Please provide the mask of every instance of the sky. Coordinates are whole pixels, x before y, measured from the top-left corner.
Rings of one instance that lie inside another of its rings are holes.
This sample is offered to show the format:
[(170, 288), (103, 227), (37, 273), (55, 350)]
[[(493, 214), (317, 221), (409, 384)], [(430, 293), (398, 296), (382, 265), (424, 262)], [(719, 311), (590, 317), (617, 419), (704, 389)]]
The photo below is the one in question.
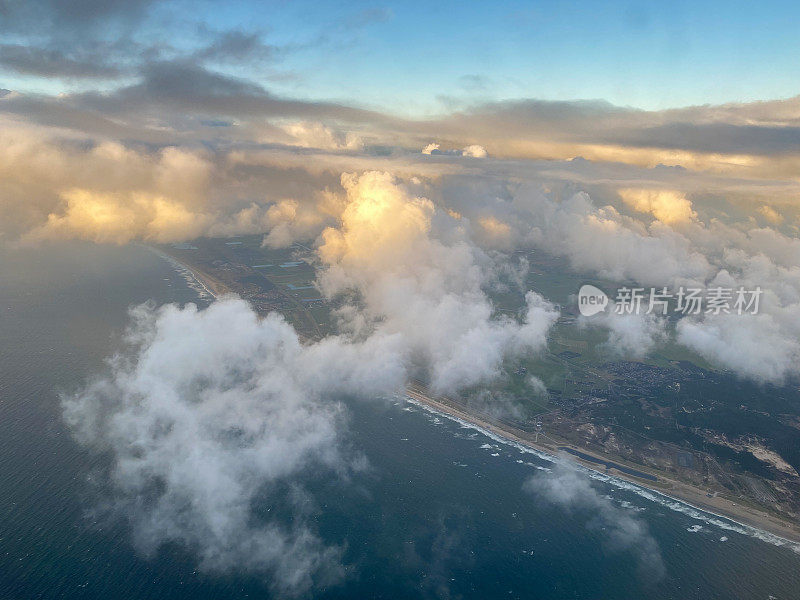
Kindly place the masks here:
[[(615, 105), (654, 110), (695, 105), (775, 99), (795, 96), (800, 72), (797, 26), (800, 15), (798, 3), (698, 2), (646, 3), (624, 2), (534, 2), (472, 3), (466, 8), (463, 2), (389, 2), (385, 3), (291, 2), (157, 2), (141, 1), (129, 3), (76, 2), (74, 9), (57, 9), (57, 4), (4, 2), (5, 26), (0, 25), (4, 47), (0, 60), (3, 88), (55, 94), (89, 87), (111, 89), (126, 77), (135, 79), (136, 63), (205, 48), (216, 33), (237, 32), (254, 43), (250, 56), (220, 58), (211, 66), (217, 71), (250, 79), (281, 95), (317, 100), (332, 100), (406, 116), (432, 115), (473, 102), (528, 98), (547, 100), (603, 99)], [(53, 71), (43, 78), (31, 59), (25, 66), (19, 48), (41, 48), (53, 59), (67, 47), (77, 61), (99, 60), (103, 51), (86, 43), (96, 39), (113, 45), (123, 39), (136, 48), (122, 57), (112, 52), (105, 58), (128, 71), (109, 78), (66, 76)]]

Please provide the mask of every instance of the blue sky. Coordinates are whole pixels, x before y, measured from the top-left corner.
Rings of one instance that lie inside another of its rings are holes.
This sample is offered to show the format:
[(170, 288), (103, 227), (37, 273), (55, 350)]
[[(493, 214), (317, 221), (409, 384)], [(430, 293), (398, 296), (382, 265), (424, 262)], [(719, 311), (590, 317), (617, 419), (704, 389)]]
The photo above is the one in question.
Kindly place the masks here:
[[(474, 3), (465, 11), (463, 2), (395, 3), (386, 6), (391, 18), (365, 27), (353, 45), (337, 49), (333, 55), (309, 53), (290, 60), (305, 74), (308, 89), (329, 96), (361, 97), (380, 104), (399, 102), (410, 109), (430, 107), (437, 97), (536, 98), (558, 100), (581, 98), (604, 99), (616, 104), (655, 109), (696, 104), (776, 98), (797, 95), (800, 78), (799, 44), (800, 4), (769, 7), (762, 4), (705, 3), (638, 4), (627, 2), (585, 3)], [(285, 16), (292, 32), (301, 9)]]
[[(104, 31), (109, 40), (123, 30), (144, 44), (166, 43), (188, 49), (201, 45), (208, 33), (235, 30), (258, 34), (263, 42), (277, 49), (270, 57), (233, 65), (211, 65), (218, 70), (258, 82), (276, 94), (307, 99), (333, 99), (407, 115), (436, 114), (470, 103), (517, 98), (553, 100), (600, 99), (619, 105), (651, 109), (792, 97), (800, 92), (800, 35), (800, 3), (690, 2), (652, 3), (618, 2), (507, 2), (501, 3), (429, 2), (250, 2), (241, 0), (230, 4), (175, 2), (145, 6), (134, 26), (128, 21)], [(0, 87), (50, 93), (80, 89), (112, 89), (119, 81), (97, 82), (36, 77), (2, 69)], [(38, 32), (21, 30), (3, 36), (4, 41), (24, 44)]]

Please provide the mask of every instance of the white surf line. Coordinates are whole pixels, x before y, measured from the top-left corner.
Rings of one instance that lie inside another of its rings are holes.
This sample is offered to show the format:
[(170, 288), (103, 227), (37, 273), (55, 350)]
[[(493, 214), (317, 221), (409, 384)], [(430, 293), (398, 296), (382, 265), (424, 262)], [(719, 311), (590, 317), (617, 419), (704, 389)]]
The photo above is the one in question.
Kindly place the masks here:
[(145, 246), (149, 249), (168, 262), (182, 275), (186, 274), (209, 295), (216, 300), (218, 297), (209, 287), (205, 285), (199, 276), (190, 268), (184, 263), (152, 246)]
[[(671, 496), (658, 490), (644, 487), (636, 483), (591, 468), (577, 462), (566, 452), (565, 457), (578, 468), (594, 479), (610, 483), (619, 489), (630, 491), (659, 505), (692, 518), (728, 531), (733, 531), (778, 547), (787, 547), (800, 555), (800, 543), (780, 536), (707, 509), (698, 507), (685, 500)], [(431, 413), (448, 419), (459, 424), (463, 427), (475, 430), (495, 441), (554, 463), (559, 459), (556, 455), (534, 448), (498, 434), (479, 425), (433, 407), (404, 394), (405, 401)]]

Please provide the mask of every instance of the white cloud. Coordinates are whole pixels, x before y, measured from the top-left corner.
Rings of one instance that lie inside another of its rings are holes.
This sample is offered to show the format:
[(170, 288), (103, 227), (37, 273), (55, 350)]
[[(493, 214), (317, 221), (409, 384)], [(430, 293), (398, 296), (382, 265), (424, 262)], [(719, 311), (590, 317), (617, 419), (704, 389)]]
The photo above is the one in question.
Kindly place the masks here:
[[(342, 214), (341, 228), (326, 228), (320, 239), (319, 255), (329, 269), (320, 276), (321, 288), (330, 296), (351, 289), (359, 290), (365, 308), (360, 314), (380, 332), (402, 335), (409, 347), (412, 360), (430, 369), (432, 382), (437, 391), (450, 391), (492, 379), (498, 375), (505, 356), (539, 351), (545, 346), (547, 331), (557, 317), (557, 312), (539, 295), (530, 291), (526, 297), (527, 309), (520, 322), (513, 319), (493, 317), (494, 308), (482, 288), (490, 278), (491, 260), (462, 234), (457, 220), (437, 209), (429, 199), (414, 196), (389, 173), (372, 172), (361, 175), (344, 175), (343, 185), (347, 191), (347, 205)], [(439, 238), (451, 237), (453, 242), (443, 243)]]
[[(81, 441), (111, 453), (114, 461), (109, 475), (114, 507), (132, 523), (138, 548), (151, 555), (165, 542), (178, 542), (198, 552), (203, 568), (214, 571), (236, 569), (268, 574), (276, 590), (288, 595), (305, 593), (315, 585), (327, 585), (343, 577), (340, 547), (328, 545), (317, 535), (303, 505), (276, 497), (282, 486), (302, 490), (301, 476), (313, 465), (322, 467), (333, 476), (359, 468), (360, 460), (343, 451), (339, 438), (344, 409), (330, 398), (336, 393), (361, 393), (372, 396), (400, 389), (405, 375), (404, 366), (391, 337), (373, 338), (361, 344), (350, 344), (334, 337), (312, 346), (302, 346), (293, 328), (275, 313), (260, 320), (243, 300), (226, 298), (200, 312), (193, 306), (137, 307), (127, 338), (130, 351), (111, 360), (110, 373), (64, 401), (65, 418)], [(289, 502), (293, 517), (291, 523), (253, 512), (253, 502)]]
[(784, 217), (775, 209), (768, 205), (763, 205), (759, 207), (758, 212), (766, 221), (774, 225), (780, 225), (784, 221)]
[(318, 122), (295, 122), (283, 126), (283, 130), (289, 135), (298, 146), (331, 150), (360, 150), (363, 145), (361, 138), (353, 132), (344, 132), (336, 131), (330, 127)]
[(752, 315), (727, 315), (709, 316), (702, 320), (682, 319), (677, 326), (677, 340), (713, 363), (755, 380), (763, 382), (782, 383), (790, 374), (796, 374), (800, 360), (800, 340), (780, 326), (774, 317), (768, 314)]
[(463, 156), (478, 158), (484, 158), (488, 156), (488, 153), (485, 148), (477, 144), (473, 144), (463, 148), (462, 153)]
[(637, 211), (651, 214), (664, 223), (672, 224), (690, 221), (698, 217), (692, 207), (692, 203), (680, 192), (673, 190), (643, 189), (636, 189), (626, 188), (618, 191), (625, 204)]

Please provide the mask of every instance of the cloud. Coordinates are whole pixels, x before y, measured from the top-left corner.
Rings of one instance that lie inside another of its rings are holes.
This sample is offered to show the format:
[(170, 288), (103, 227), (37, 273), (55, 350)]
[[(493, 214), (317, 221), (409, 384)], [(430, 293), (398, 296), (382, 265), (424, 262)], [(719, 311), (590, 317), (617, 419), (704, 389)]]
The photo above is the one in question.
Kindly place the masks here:
[(283, 126), (284, 131), (291, 136), (297, 145), (305, 147), (333, 150), (358, 150), (362, 148), (363, 143), (359, 136), (351, 132), (344, 133), (337, 131), (318, 122), (295, 122)]
[(238, 63), (249, 61), (267, 61), (272, 59), (278, 49), (262, 41), (262, 35), (257, 32), (250, 32), (238, 30), (226, 30), (216, 34), (213, 40), (205, 47), (197, 51), (193, 57), (199, 61), (209, 61), (217, 64)]
[(562, 159), (577, 156), (603, 161), (616, 161), (652, 167), (660, 163), (684, 166), (688, 168), (724, 172), (752, 173), (756, 171), (788, 174), (787, 164), (769, 157), (797, 157), (798, 135), (796, 121), (800, 112), (800, 97), (781, 101), (693, 107), (661, 111), (647, 111), (615, 106), (603, 101), (549, 101), (522, 99), (478, 104), (443, 118), (433, 124), (440, 139), (471, 136), (495, 156)]
[(637, 221), (626, 218), (610, 205), (595, 207), (587, 194), (579, 193), (561, 202), (554, 202), (535, 190), (527, 190), (514, 200), (525, 213), (526, 238), (533, 244), (556, 254), (568, 257), (576, 271), (588, 270), (615, 281), (635, 281), (645, 285), (665, 285), (674, 281), (703, 281), (710, 275), (712, 268), (707, 257), (692, 245), (691, 241), (672, 229), (657, 222), (648, 228)]
[(611, 500), (593, 488), (587, 475), (579, 472), (565, 460), (560, 460), (551, 474), (542, 474), (527, 480), (524, 485), (524, 490), (535, 496), (538, 500), (555, 505), (586, 520), (587, 529), (597, 532), (603, 537), (606, 548), (610, 551), (632, 553), (636, 558), (640, 575), (644, 580), (653, 581), (661, 579), (666, 572), (660, 550), (655, 540), (650, 534), (646, 525), (636, 514), (633, 509), (616, 507)]
[[(363, 464), (340, 440), (346, 414), (335, 398), (344, 394), (372, 398), (401, 390), (409, 377), (428, 376), (435, 391), (454, 391), (500, 377), (506, 358), (540, 352), (559, 313), (537, 293), (527, 292), (525, 309), (515, 318), (497, 315), (483, 288), (492, 284), (493, 260), (467, 239), (454, 219), (387, 172), (343, 175), (341, 205), (331, 195), (335, 224), (322, 231), (317, 250), (325, 268), (318, 276), (320, 287), (328, 296), (358, 294), (358, 302), (345, 301), (338, 313), (343, 334), (304, 344), (283, 318), (273, 313), (260, 320), (244, 300), (225, 298), (200, 311), (193, 306), (138, 307), (133, 313), (133, 324), (126, 335), (127, 349), (109, 361), (108, 372), (63, 401), (65, 417), (80, 441), (113, 457), (105, 482), (111, 487), (110, 510), (131, 522), (138, 549), (152, 557), (164, 543), (180, 543), (196, 553), (203, 568), (212, 571), (243, 570), (265, 575), (279, 594), (296, 595), (340, 580), (344, 572), (341, 547), (347, 540), (324, 541), (313, 527), (314, 508), (301, 479), (310, 471), (345, 480)], [(44, 228), (70, 227), (74, 236), (82, 231), (107, 232), (110, 240), (125, 236), (125, 223), (134, 224), (141, 208), (136, 197), (119, 200), (76, 194), (64, 215)], [(160, 158), (159, 183), (182, 186), (181, 154)], [(267, 218), (297, 227), (299, 206), (289, 201), (275, 204)], [(276, 501), (291, 507), (290, 522), (252, 507)]]
[(632, 189), (628, 188), (619, 190), (620, 196), (627, 205), (639, 212), (650, 213), (663, 223), (674, 224), (688, 221), (695, 219), (697, 215), (692, 208), (692, 204), (682, 193), (672, 190)]
[(211, 216), (191, 212), (184, 206), (165, 197), (139, 193), (118, 195), (93, 193), (87, 190), (73, 189), (61, 194), (65, 205), (63, 214), (50, 213), (45, 224), (29, 232), (22, 240), (23, 245), (46, 240), (73, 239), (85, 239), (101, 243), (126, 243), (134, 239), (141, 239), (164, 242), (174, 239), (198, 237), (210, 224)]
[(20, 73), (48, 77), (72, 78), (114, 79), (120, 76), (123, 71), (119, 66), (98, 60), (96, 56), (86, 56), (79, 53), (68, 53), (58, 49), (39, 48), (15, 44), (0, 44), (0, 63), (9, 69)]
[(490, 258), (460, 234), (458, 220), (438, 210), (428, 198), (411, 196), (409, 190), (388, 173), (371, 172), (360, 175), (346, 174), (341, 181), (348, 197), (339, 228), (327, 228), (321, 235), (318, 254), (328, 269), (318, 278), (322, 289), (328, 297), (357, 289), (364, 305), (358, 316), (366, 319), (356, 329), (370, 326), (380, 332), (401, 335), (409, 348), (412, 360), (428, 369), (433, 387), (438, 391), (452, 391), (490, 380), (499, 375), (505, 357), (539, 351), (545, 346), (547, 332), (558, 316), (557, 311), (537, 293), (527, 292), (525, 311), (518, 321), (506, 317), (494, 318), (492, 305), (482, 288), (488, 283), (492, 268)]
[(488, 153), (485, 148), (477, 144), (472, 144), (467, 146), (460, 150), (453, 149), (449, 150), (440, 150), (440, 143), (429, 143), (422, 149), (421, 153), (425, 155), (438, 155), (461, 156), (465, 156), (475, 158), (484, 158), (488, 156)]
[[(202, 568), (212, 571), (240, 570), (265, 574), (281, 595), (297, 595), (342, 579), (341, 546), (325, 543), (316, 531), (303, 487), (309, 473), (321, 471), (339, 479), (361, 468), (364, 460), (347, 452), (340, 440), (345, 413), (335, 397), (340, 393), (374, 395), (401, 389), (405, 371), (390, 338), (373, 339), (361, 344), (346, 344), (336, 337), (312, 346), (303, 346), (291, 326), (274, 313), (260, 320), (244, 300), (225, 298), (200, 311), (193, 306), (136, 307), (126, 338), (128, 350), (109, 361), (109, 373), (63, 401), (65, 418), (80, 441), (112, 456), (109, 475), (111, 511), (132, 522), (137, 547), (151, 557), (166, 542), (178, 542), (198, 553)], [(273, 512), (255, 509), (278, 503), (290, 506), (291, 520), (282, 520)]]
[(488, 156), (487, 150), (481, 146), (477, 144), (474, 144), (467, 146), (461, 151), (462, 155), (475, 158), (484, 158)]
[(52, 144), (45, 140), (9, 130), (4, 136), (7, 145), (1, 152), (6, 158), (2, 173), (6, 186), (0, 197), (5, 223), (0, 225), (6, 234), (19, 234), (23, 243), (62, 239), (85, 239), (101, 242), (124, 243), (136, 239), (167, 241), (197, 236), (208, 232), (219, 219), (219, 209), (207, 205), (210, 177), (214, 167), (205, 153), (171, 148), (152, 154), (133, 151), (115, 143), (105, 143), (88, 149)]
[(767, 205), (763, 205), (759, 207), (758, 212), (768, 222), (774, 225), (780, 225), (784, 220), (783, 216), (776, 210), (774, 208)]
[(247, 79), (212, 70), (189, 59), (179, 58), (172, 60), (159, 60), (147, 62), (141, 66), (139, 80), (133, 84), (117, 88), (110, 93), (90, 91), (59, 98), (60, 104), (68, 104), (80, 110), (96, 111), (118, 117), (157, 113), (161, 119), (168, 118), (176, 113), (222, 117), (260, 117), (314, 119), (333, 119), (345, 122), (380, 122), (386, 119), (378, 113), (341, 104), (288, 99), (276, 96), (259, 84)]
[(493, 216), (487, 216), (479, 219), (477, 223), (481, 229), (488, 244), (492, 246), (510, 248), (513, 240), (514, 233), (511, 227), (506, 223)]
[[(93, 143), (68, 137), (52, 138), (53, 132), (5, 122), (0, 131), (0, 174), (4, 183), (0, 193), (0, 233), (7, 241), (29, 243), (79, 238), (107, 243), (126, 243), (132, 240), (179, 241), (203, 235), (236, 235), (267, 232), (282, 225), (296, 234), (313, 238), (327, 223), (326, 216), (340, 211), (331, 202), (334, 197), (324, 191), (328, 184), (338, 184), (338, 175), (327, 173), (316, 175), (281, 165), (263, 165), (256, 169), (229, 160), (228, 156), (193, 147), (131, 148), (116, 142)], [(287, 207), (293, 207), (291, 226), (286, 222)]]
[(22, 31), (26, 33), (30, 31), (27, 27), (34, 23), (46, 27), (77, 34), (87, 29), (102, 25), (117, 24), (130, 25), (139, 21), (145, 14), (148, 8), (155, 3), (154, 0), (141, 0), (100, 2), (96, 0), (76, 0), (67, 4), (56, 0), (5, 0), (1, 6), (3, 18), (0, 30), (15, 32)]
[[(533, 182), (519, 184), (493, 183), (491, 178), (454, 175), (445, 177), (443, 201), (466, 222), (479, 226), (472, 238), (484, 245), (490, 243), (477, 233), (481, 224), (496, 219), (511, 228), (504, 236), (512, 248), (531, 246), (549, 254), (567, 258), (574, 272), (591, 274), (621, 284), (670, 289), (673, 293), (681, 286), (705, 289), (721, 285), (727, 288), (764, 291), (760, 306), (759, 320), (749, 323), (744, 315), (706, 315), (683, 318), (677, 330), (656, 317), (608, 315), (591, 320), (595, 325), (609, 330), (609, 348), (619, 355), (640, 359), (672, 338), (705, 357), (712, 364), (733, 370), (742, 377), (779, 384), (800, 373), (796, 365), (800, 310), (800, 241), (768, 227), (755, 227), (751, 216), (744, 222), (726, 223), (716, 218), (704, 220), (698, 215), (673, 226), (659, 220), (648, 222), (621, 213), (610, 204), (598, 204), (583, 192), (560, 198), (560, 190), (549, 192)], [(750, 349), (756, 349), (765, 359), (748, 360)], [(613, 202), (613, 192), (605, 197)]]
[(346, 197), (327, 188), (320, 191), (314, 191), (312, 199), (306, 199), (302, 202), (294, 199), (283, 199), (271, 205), (266, 213), (265, 225), (269, 230), (263, 241), (263, 245), (274, 248), (287, 247), (297, 241), (306, 241), (315, 239), (324, 229), (336, 225), (339, 221), (347, 203)]
[[(373, 273), (364, 278), (367, 259), (356, 265), (356, 244), (344, 245), (342, 254), (332, 252), (338, 242), (369, 233), (364, 243), (394, 271), (412, 296), (430, 297), (422, 272), (437, 273), (460, 294), (466, 289), (477, 322), (493, 322), (485, 334), (497, 335), (492, 305), (484, 300), (494, 273), (502, 272), (506, 258), (493, 252), (535, 248), (567, 259), (572, 270), (623, 283), (658, 287), (707, 286), (724, 272), (728, 287), (764, 288), (762, 311), (775, 321), (776, 350), (788, 352), (775, 365), (791, 364), (793, 342), (800, 337), (800, 243), (791, 233), (798, 214), (789, 201), (793, 185), (714, 177), (671, 168), (645, 170), (623, 165), (603, 165), (584, 160), (561, 161), (475, 160), (450, 151), (423, 157), (414, 151), (365, 145), (349, 149), (348, 127), (325, 125), (325, 120), (288, 120), (273, 127), (262, 124), (260, 144), (234, 139), (243, 124), (234, 118), (230, 127), (214, 128), (224, 140), (202, 143), (180, 129), (150, 128), (154, 138), (181, 142), (120, 143), (114, 139), (140, 129), (121, 128), (120, 121), (93, 121), (103, 133), (90, 138), (74, 129), (43, 127), (6, 118), (0, 131), (0, 171), (4, 184), (0, 192), (0, 230), (5, 241), (30, 243), (73, 238), (119, 243), (135, 240), (178, 241), (204, 235), (219, 236), (260, 233), (273, 248), (297, 241), (309, 242), (330, 228), (318, 244), (326, 251), (330, 276), (344, 273), (346, 282), (332, 294), (349, 288), (375, 295), (367, 325), (398, 311), (374, 291), (390, 285)], [(396, 256), (365, 219), (353, 223), (356, 196), (368, 194), (367, 186), (351, 182), (372, 172), (390, 172), (391, 185), (380, 185), (372, 174), (375, 199), (399, 197), (390, 203), (373, 202), (377, 215), (387, 215), (386, 236), (414, 212), (423, 229), (409, 227), (405, 232), (414, 243), (398, 240)], [(756, 361), (748, 367), (708, 348), (704, 351), (715, 364), (761, 380), (779, 382), (797, 373), (797, 368), (776, 369)], [(626, 355), (637, 356), (655, 348), (648, 340), (660, 341), (655, 331), (631, 326), (624, 335), (611, 334), (611, 342)], [(779, 199), (784, 232), (757, 224), (766, 221), (764, 206), (773, 206), (772, 195)], [(417, 358), (438, 348), (424, 339), (408, 339)], [(500, 340), (485, 365), (497, 365), (511, 346)], [(412, 277), (391, 262), (406, 260), (421, 267)], [(207, 120), (184, 114), (182, 118), (208, 133)], [(715, 328), (713, 314), (695, 323), (697, 328)], [(0, 105), (21, 100), (13, 92), (0, 99)], [(619, 190), (634, 190), (627, 203), (620, 199)], [(444, 300), (448, 288), (432, 292)], [(644, 345), (637, 353), (632, 346), (637, 339)], [(491, 377), (492, 369), (475, 373)], [(756, 375), (751, 365), (764, 367)], [(765, 328), (764, 339), (774, 336)]]
[[(791, 375), (796, 375), (800, 361), (800, 341), (794, 332), (783, 329), (775, 318), (769, 314), (751, 315), (718, 315), (704, 320), (684, 319), (677, 324), (677, 341), (713, 363), (760, 382), (783, 383)], [(792, 313), (797, 314), (797, 306)]]

